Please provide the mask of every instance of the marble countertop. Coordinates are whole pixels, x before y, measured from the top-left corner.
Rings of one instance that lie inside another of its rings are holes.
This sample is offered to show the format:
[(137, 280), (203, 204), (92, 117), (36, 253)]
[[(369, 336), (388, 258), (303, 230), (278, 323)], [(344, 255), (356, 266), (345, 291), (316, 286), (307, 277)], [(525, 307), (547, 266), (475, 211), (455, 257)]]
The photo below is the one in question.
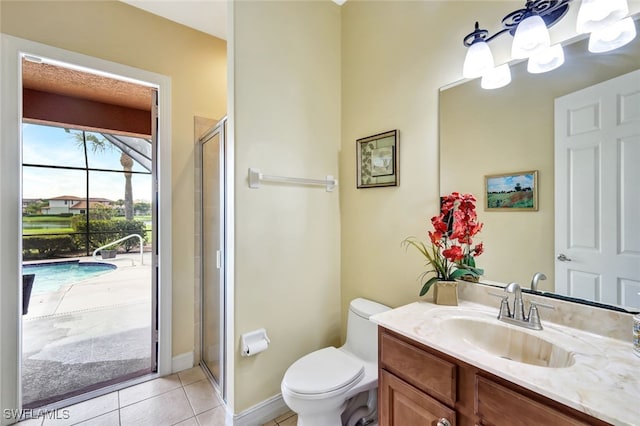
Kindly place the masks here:
[[(640, 357), (633, 354), (631, 341), (618, 340), (546, 321), (542, 318), (544, 330), (537, 331), (507, 324), (496, 319), (498, 309), (463, 300), (455, 307), (442, 306), (427, 302), (417, 302), (372, 316), (371, 320), (384, 327), (542, 395), (607, 422), (617, 425), (640, 425)], [(443, 324), (452, 317), (472, 317), (480, 321), (493, 322), (536, 336), (570, 351), (575, 362), (568, 367), (552, 368), (532, 365), (501, 358), (450, 332)]]

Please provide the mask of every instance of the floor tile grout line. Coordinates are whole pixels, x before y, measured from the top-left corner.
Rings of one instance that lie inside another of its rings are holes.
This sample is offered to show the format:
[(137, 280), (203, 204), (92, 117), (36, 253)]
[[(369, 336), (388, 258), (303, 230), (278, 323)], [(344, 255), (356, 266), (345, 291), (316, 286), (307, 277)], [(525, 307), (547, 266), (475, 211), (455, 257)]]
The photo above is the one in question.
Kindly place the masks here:
[(184, 386), (182, 386), (183, 393), (184, 393), (188, 403), (191, 408), (192, 411), (194, 415), (194, 417), (197, 415), (195, 411), (195, 410), (194, 406), (189, 397)]
[[(148, 400), (175, 390), (182, 387), (183, 386), (179, 385), (175, 387), (161, 392), (145, 398), (139, 400), (125, 405), (124, 406), (120, 404), (120, 399), (119, 402), (119, 409), (120, 409)], [(126, 388), (119, 391), (118, 392), (118, 396), (120, 391), (130, 388)], [(149, 383), (151, 382), (144, 382), (140, 384)]]
[[(189, 398), (183, 385), (181, 388), (189, 406), (190, 407), (194, 417), (196, 416), (194, 407)], [(184, 419), (183, 421), (187, 420), (188, 419)]]
[(70, 426), (72, 426), (80, 424), (88, 421), (93, 420), (99, 417), (106, 415), (115, 411), (118, 411), (119, 413), (119, 408), (116, 409), (107, 411), (102, 413), (85, 419), (75, 423), (71, 423)]

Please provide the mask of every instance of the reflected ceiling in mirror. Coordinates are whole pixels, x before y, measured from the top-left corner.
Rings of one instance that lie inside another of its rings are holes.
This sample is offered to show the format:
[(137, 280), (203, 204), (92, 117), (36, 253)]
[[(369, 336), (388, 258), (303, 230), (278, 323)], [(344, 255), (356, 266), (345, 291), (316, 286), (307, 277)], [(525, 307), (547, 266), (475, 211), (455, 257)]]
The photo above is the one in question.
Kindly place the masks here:
[(479, 209), (480, 220), (485, 223), (480, 239), (484, 241), (485, 253), (477, 259), (478, 266), (486, 271), (482, 281), (494, 284), (515, 281), (528, 288), (535, 272), (543, 272), (548, 278), (537, 285), (539, 290), (549, 292), (555, 291), (555, 284), (554, 215), (554, 99), (630, 72), (640, 68), (640, 36), (626, 46), (612, 52), (601, 54), (588, 53), (587, 38), (565, 46), (566, 64), (550, 72), (541, 74), (531, 74), (526, 71), (527, 61), (512, 66), (512, 84), (496, 90), (483, 90), (478, 79), (445, 88), (440, 92), (440, 194), (447, 194), (454, 191), (473, 193), (478, 199), (478, 207), (485, 204), (485, 176), (534, 170), (538, 171), (539, 210), (535, 211), (496, 212)]

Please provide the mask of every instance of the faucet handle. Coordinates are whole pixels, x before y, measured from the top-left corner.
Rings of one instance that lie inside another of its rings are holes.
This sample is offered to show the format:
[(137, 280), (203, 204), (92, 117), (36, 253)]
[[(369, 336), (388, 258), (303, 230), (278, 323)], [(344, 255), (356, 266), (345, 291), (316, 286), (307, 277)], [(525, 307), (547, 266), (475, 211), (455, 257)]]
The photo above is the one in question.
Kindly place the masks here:
[(529, 314), (527, 320), (529, 323), (531, 328), (538, 330), (542, 330), (543, 329), (537, 307), (539, 306), (545, 308), (554, 310), (555, 308), (554, 306), (534, 301), (530, 301)]
[(509, 305), (508, 298), (504, 297), (501, 302), (499, 313), (497, 318), (500, 319), (505, 317), (509, 318), (513, 317), (512, 316)]
[(541, 324), (539, 313), (536, 304), (531, 303), (529, 312), (528, 321), (528, 322), (531, 328), (534, 329), (538, 330), (542, 330), (543, 328)]
[(502, 299), (497, 319), (508, 318), (512, 317), (511, 316), (508, 299), (508, 295), (504, 294), (490, 293), (489, 292), (488, 295)]
[(529, 302), (531, 306), (531, 307), (538, 306), (549, 309), (554, 310), (555, 310), (555, 306), (539, 302), (531, 300)]

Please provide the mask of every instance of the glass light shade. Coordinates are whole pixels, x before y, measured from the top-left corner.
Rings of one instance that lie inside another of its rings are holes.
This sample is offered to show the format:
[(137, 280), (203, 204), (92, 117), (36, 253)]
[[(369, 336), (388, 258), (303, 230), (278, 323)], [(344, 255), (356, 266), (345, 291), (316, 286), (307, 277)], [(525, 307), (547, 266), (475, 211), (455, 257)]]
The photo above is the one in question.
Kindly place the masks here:
[(555, 44), (544, 50), (530, 57), (528, 61), (527, 70), (531, 73), (544, 73), (555, 69), (559, 67), (563, 64), (565, 59), (563, 47), (559, 44)]
[(511, 72), (508, 64), (504, 64), (494, 68), (482, 76), (481, 84), (482, 89), (496, 89), (508, 85), (511, 81)]
[(549, 47), (550, 45), (550, 38), (548, 30), (544, 21), (539, 15), (533, 15), (528, 17), (518, 24), (514, 37), (512, 45), (512, 57), (515, 59), (523, 59), (528, 58), (534, 54)]
[(479, 41), (474, 43), (468, 48), (463, 67), (463, 77), (468, 78), (475, 78), (480, 77), (485, 73), (494, 67), (494, 60), (490, 48), (486, 42), (482, 41)]
[(636, 36), (636, 29), (635, 24), (632, 18), (628, 17), (609, 26), (601, 30), (596, 31), (591, 34), (589, 39), (588, 50), (593, 53), (600, 53), (614, 50), (627, 44), (633, 40)]
[(603, 29), (627, 16), (629, 12), (628, 4), (627, 0), (582, 0), (578, 14), (576, 28), (578, 33), (589, 33)]

